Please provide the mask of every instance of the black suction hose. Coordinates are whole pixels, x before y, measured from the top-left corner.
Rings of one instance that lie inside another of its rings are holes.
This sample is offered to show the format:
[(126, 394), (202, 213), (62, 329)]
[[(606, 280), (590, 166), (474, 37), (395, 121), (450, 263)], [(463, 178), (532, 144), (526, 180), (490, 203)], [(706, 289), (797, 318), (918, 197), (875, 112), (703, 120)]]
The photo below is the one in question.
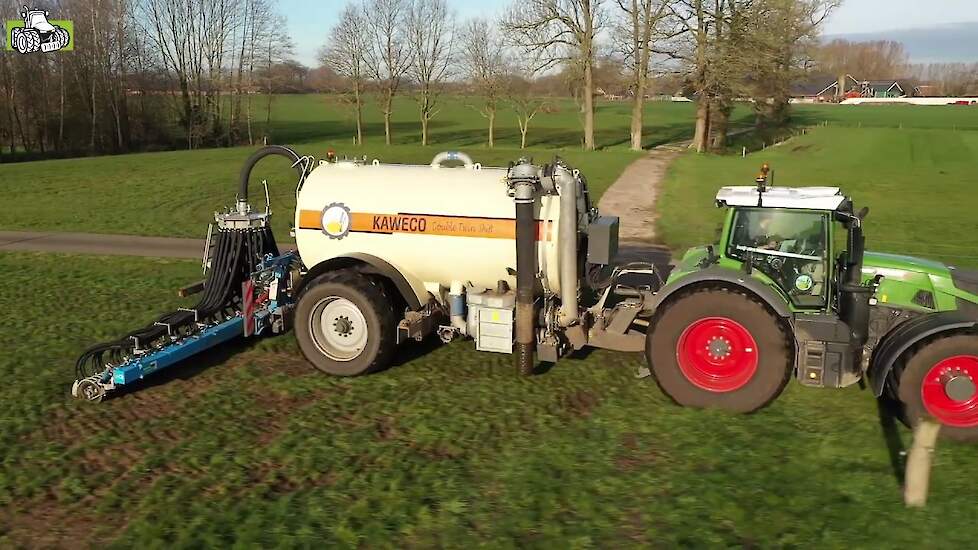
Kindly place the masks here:
[(536, 225), (534, 210), (539, 183), (539, 174), (536, 168), (528, 163), (522, 163), (511, 167), (508, 177), (512, 189), (515, 205), (515, 219), (516, 273), (515, 350), (515, 359), (517, 368), (520, 374), (527, 375), (532, 374), (534, 366), (535, 328), (534, 295), (537, 269), (536, 260)]
[(247, 201), (250, 175), (253, 168), (259, 161), (268, 156), (275, 155), (282, 156), (288, 159), (295, 168), (299, 176), (300, 180), (305, 176), (304, 169), (300, 162), (300, 156), (289, 147), (277, 145), (272, 145), (261, 148), (249, 157), (242, 168), (239, 181), (239, 189), (237, 197), (239, 201)]

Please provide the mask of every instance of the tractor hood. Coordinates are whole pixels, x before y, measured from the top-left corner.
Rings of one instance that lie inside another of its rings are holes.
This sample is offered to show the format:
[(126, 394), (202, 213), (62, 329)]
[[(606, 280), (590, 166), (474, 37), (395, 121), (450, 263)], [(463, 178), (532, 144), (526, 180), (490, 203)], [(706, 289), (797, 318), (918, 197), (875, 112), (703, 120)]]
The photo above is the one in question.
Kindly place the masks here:
[(879, 305), (926, 312), (931, 311), (946, 311), (960, 309), (978, 310), (978, 272), (953, 267), (936, 261), (908, 256), (873, 252), (865, 252), (862, 277), (866, 282), (877, 275), (882, 275), (883, 279), (877, 295)]

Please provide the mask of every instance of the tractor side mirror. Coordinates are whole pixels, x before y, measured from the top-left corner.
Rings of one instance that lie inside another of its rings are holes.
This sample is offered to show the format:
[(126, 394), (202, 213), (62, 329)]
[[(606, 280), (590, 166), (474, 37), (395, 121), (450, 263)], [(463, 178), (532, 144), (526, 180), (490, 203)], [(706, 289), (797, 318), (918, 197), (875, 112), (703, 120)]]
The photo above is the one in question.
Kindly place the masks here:
[(861, 221), (866, 218), (870, 211), (869, 207), (862, 207), (856, 215), (857, 218)]

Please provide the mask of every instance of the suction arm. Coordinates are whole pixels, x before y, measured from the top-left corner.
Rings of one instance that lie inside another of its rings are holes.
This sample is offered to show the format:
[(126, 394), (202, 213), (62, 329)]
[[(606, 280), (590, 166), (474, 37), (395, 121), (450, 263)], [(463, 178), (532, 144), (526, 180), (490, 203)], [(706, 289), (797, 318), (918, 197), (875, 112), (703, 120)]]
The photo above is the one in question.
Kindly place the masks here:
[(296, 169), (299, 175), (300, 181), (304, 174), (304, 167), (300, 161), (301, 157), (289, 147), (276, 145), (262, 147), (248, 158), (241, 170), (239, 185), (238, 197), (237, 198), (239, 202), (247, 202), (249, 181), (252, 169), (262, 159), (268, 156), (277, 155), (287, 158)]

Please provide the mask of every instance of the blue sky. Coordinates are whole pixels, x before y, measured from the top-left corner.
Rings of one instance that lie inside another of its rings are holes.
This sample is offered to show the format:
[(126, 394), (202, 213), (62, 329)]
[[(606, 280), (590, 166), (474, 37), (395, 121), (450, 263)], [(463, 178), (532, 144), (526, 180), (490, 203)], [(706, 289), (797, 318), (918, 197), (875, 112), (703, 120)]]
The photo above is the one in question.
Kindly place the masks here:
[[(826, 34), (837, 35), (871, 34), (879, 36), (880, 31), (899, 29), (926, 28), (955, 23), (978, 22), (978, 0), (846, 0), (841, 8), (831, 18), (825, 28)], [(325, 41), (325, 37), (345, 4), (346, 0), (280, 0), (280, 11), (287, 15), (289, 28), (296, 45), (296, 51), (299, 61), (310, 66), (316, 66), (316, 52)], [(449, 5), (463, 18), (475, 16), (494, 16), (513, 0), (448, 0)]]

